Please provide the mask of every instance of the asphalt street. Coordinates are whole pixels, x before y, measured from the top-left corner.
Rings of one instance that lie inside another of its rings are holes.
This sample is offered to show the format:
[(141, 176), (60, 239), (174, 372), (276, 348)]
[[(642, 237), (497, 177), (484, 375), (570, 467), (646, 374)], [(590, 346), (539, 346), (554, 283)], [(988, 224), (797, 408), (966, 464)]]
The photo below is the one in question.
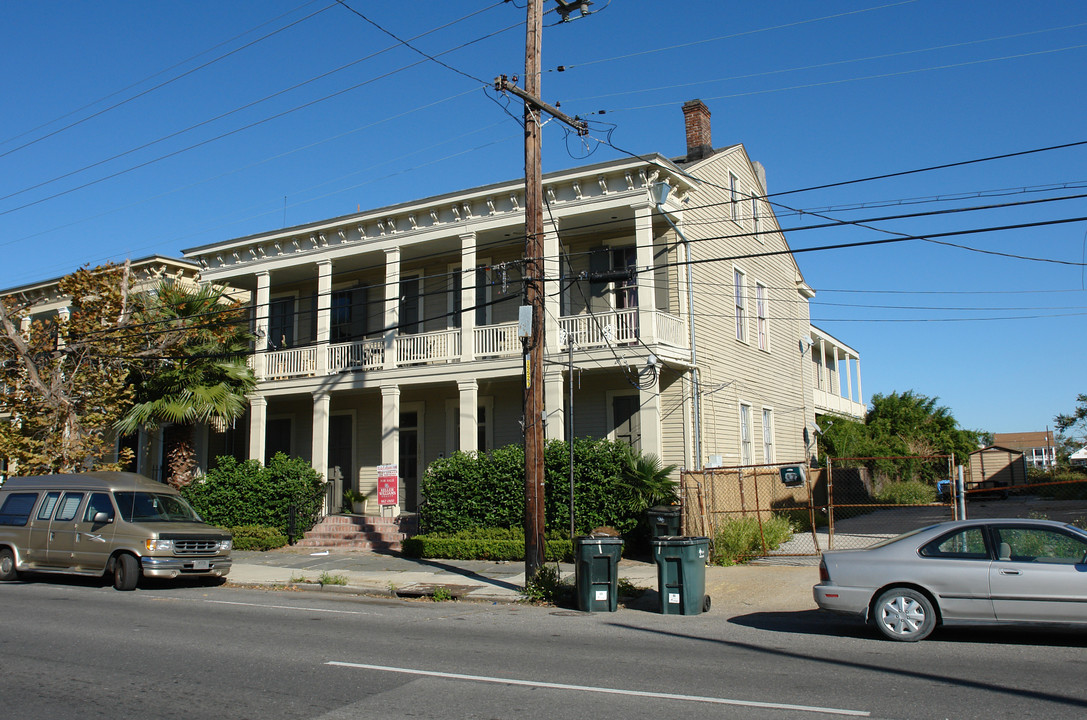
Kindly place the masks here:
[(37, 578), (0, 585), (0, 700), (5, 718), (159, 717), (164, 718), (532, 718), (731, 717), (756, 718), (864, 717), (905, 718), (1082, 717), (1087, 710), (1085, 632), (975, 629), (943, 630), (921, 644), (900, 644), (881, 640), (860, 623), (809, 609), (763, 608), (689, 616), (662, 615), (639, 608), (592, 614), (551, 607), (501, 603), (415, 601), (334, 593), (148, 584), (129, 594), (86, 580)]

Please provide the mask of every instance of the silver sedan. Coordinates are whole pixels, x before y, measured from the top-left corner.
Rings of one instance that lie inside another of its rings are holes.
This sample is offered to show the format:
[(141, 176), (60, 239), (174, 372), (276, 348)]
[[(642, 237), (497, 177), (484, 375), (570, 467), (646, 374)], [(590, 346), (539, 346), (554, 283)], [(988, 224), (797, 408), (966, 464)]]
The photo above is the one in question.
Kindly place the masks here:
[(1010, 519), (984, 519), (941, 523), (904, 534), (861, 550), (827, 551), (820, 564), (820, 581), (813, 589), (815, 601), (822, 609), (864, 617), (891, 640), (916, 641), (927, 637), (938, 624), (979, 623), (1087, 623), (1087, 532), (1068, 524), (1042, 520)]

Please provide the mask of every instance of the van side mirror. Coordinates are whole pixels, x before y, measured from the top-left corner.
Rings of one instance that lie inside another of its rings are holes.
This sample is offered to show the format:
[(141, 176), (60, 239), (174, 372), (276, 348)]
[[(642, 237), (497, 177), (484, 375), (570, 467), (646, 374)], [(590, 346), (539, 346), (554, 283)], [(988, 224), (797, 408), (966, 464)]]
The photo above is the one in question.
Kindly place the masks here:
[(105, 512), (96, 512), (92, 520), (93, 524), (113, 523), (113, 515)]

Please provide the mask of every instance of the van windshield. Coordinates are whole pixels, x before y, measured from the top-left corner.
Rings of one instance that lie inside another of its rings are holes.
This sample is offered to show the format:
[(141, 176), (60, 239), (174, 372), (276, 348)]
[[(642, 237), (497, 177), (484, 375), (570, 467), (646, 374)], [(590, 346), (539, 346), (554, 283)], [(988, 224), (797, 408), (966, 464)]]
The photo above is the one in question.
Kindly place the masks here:
[(118, 491), (114, 495), (120, 515), (126, 522), (203, 522), (200, 517), (185, 500), (177, 496), (163, 493)]

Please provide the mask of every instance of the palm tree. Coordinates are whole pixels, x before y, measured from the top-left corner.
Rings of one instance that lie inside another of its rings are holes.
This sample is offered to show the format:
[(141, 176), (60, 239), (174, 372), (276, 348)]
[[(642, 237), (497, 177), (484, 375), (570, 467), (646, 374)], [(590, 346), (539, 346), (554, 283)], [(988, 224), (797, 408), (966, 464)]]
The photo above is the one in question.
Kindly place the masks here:
[(211, 286), (187, 287), (164, 280), (154, 291), (136, 299), (136, 324), (144, 330), (146, 361), (131, 379), (135, 390), (135, 402), (115, 426), (120, 433), (129, 434), (142, 428), (152, 430), (167, 422), (180, 430), (166, 450), (170, 483), (179, 486), (192, 482), (196, 467), (193, 436), (195, 424), (201, 422), (228, 423), (243, 415), (247, 407), (246, 395), (254, 389), (257, 380), (246, 362), (250, 340), (246, 314), (240, 306), (225, 299), (223, 289)]
[(669, 477), (677, 466), (673, 465), (664, 466), (659, 457), (630, 448), (624, 458), (622, 475), (618, 482), (619, 490), (624, 493), (626, 503), (630, 511), (637, 513), (657, 505), (666, 505), (678, 502), (677, 482)]

